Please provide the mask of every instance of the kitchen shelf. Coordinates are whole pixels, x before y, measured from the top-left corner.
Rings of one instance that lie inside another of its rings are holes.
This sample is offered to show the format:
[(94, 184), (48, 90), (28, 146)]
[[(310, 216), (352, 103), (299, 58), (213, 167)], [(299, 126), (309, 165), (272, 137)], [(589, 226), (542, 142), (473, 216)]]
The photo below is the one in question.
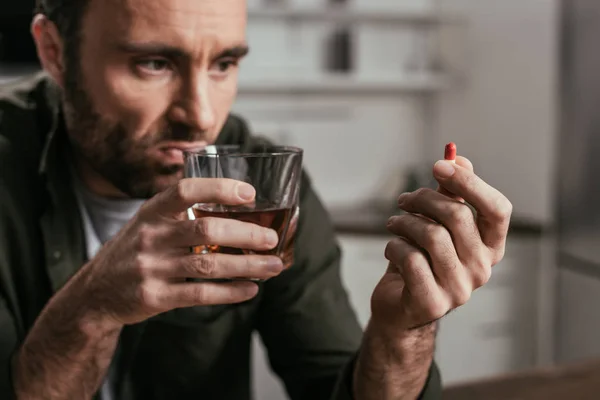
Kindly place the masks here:
[(427, 25), (450, 24), (463, 24), (465, 20), (461, 15), (442, 13), (431, 10), (417, 10), (408, 8), (405, 10), (400, 9), (388, 10), (368, 10), (354, 9), (347, 7), (310, 8), (305, 7), (266, 6), (251, 8), (247, 11), (249, 19), (285, 19), (299, 21), (324, 21), (328, 22), (385, 24), (410, 24)]
[(272, 77), (240, 78), (239, 87), (239, 92), (243, 94), (371, 94), (397, 94), (415, 92), (436, 92), (448, 88), (452, 82), (452, 78), (445, 74), (420, 73), (393, 76), (385, 75), (366, 77), (360, 77), (351, 75), (331, 74), (325, 74), (313, 76), (301, 77), (296, 76), (292, 77)]

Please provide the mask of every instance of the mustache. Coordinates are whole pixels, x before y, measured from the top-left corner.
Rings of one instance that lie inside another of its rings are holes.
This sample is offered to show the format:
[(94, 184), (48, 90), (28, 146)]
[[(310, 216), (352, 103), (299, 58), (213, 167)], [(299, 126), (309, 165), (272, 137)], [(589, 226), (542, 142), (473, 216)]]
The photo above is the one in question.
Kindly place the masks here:
[(174, 123), (168, 125), (166, 129), (162, 130), (157, 137), (157, 142), (168, 141), (195, 142), (202, 141), (206, 138), (206, 132), (196, 130), (184, 124)]

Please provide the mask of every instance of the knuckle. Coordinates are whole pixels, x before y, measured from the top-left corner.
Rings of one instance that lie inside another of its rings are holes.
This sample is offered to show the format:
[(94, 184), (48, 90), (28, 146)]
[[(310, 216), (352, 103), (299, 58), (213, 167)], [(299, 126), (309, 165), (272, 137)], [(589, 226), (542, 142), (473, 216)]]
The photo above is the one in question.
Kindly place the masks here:
[(209, 278), (216, 276), (217, 266), (217, 262), (216, 257), (213, 253), (208, 255), (204, 255), (199, 258), (196, 262), (192, 268), (194, 272), (198, 273), (203, 276)]
[(473, 283), (475, 288), (479, 288), (485, 285), (489, 282), (490, 279), (492, 274), (492, 270), (491, 267), (487, 266), (482, 266), (484, 267), (478, 268), (473, 273)]
[(392, 240), (388, 242), (384, 251), (384, 256), (387, 260), (392, 261), (394, 252), (394, 248), (396, 245), (396, 244), (395, 240)]
[(463, 284), (457, 288), (454, 292), (452, 296), (453, 302), (453, 308), (457, 308), (465, 304), (470, 300), (472, 293), (472, 289)]
[(202, 218), (198, 219), (194, 225), (194, 234), (197, 239), (204, 244), (208, 244), (210, 242), (211, 238), (214, 234), (215, 227), (213, 226), (215, 225), (213, 220), (209, 218)]
[(457, 203), (453, 205), (449, 211), (449, 215), (450, 223), (455, 226), (459, 227), (466, 226), (470, 224), (474, 221), (474, 216), (472, 212), (466, 205)]
[(446, 245), (446, 243), (450, 238), (448, 231), (442, 226), (437, 224), (431, 223), (426, 226), (425, 229), (424, 245), (427, 249), (431, 249)]
[(160, 301), (158, 292), (153, 285), (145, 284), (147, 285), (140, 285), (138, 289), (138, 296), (139, 300), (143, 306), (152, 309), (157, 309), (160, 305)]
[(206, 286), (202, 285), (196, 285), (193, 291), (193, 299), (195, 304), (200, 304), (198, 305), (207, 304), (208, 296), (206, 288)]
[(500, 204), (498, 208), (503, 217), (503, 219), (509, 219), (512, 214), (513, 209), (513, 205), (506, 197), (502, 196), (500, 202)]
[(411, 251), (405, 253), (402, 260), (402, 263), (405, 268), (417, 269), (419, 267), (423, 265), (426, 260), (424, 256), (420, 251), (415, 250)]
[(188, 183), (185, 179), (180, 181), (174, 186), (173, 193), (174, 191), (173, 195), (178, 202), (184, 202), (187, 200), (189, 191), (188, 187)]
[(151, 275), (152, 268), (152, 264), (149, 257), (142, 254), (137, 254), (134, 259), (133, 264), (133, 269), (136, 276), (140, 278), (145, 278)]
[(506, 246), (504, 245), (493, 252), (492, 265), (493, 267), (502, 261), (505, 255), (506, 250)]
[(428, 319), (432, 321), (438, 320), (442, 318), (449, 312), (451, 308), (447, 301), (441, 300), (436, 300), (438, 301), (433, 301), (428, 304), (425, 311), (428, 316)]
[(499, 221), (506, 221), (510, 218), (512, 214), (513, 206), (511, 202), (507, 198), (503, 196), (499, 196), (497, 199), (492, 212), (492, 217)]
[(147, 251), (153, 249), (155, 243), (156, 237), (156, 233), (154, 228), (150, 225), (146, 224), (142, 224), (139, 229), (138, 232), (137, 250), (141, 252)]

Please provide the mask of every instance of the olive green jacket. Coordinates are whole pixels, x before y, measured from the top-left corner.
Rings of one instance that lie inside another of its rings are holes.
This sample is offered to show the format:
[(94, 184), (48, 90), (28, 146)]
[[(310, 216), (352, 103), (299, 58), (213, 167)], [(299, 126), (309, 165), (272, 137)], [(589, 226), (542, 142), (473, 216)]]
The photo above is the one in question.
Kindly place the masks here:
[[(271, 367), (284, 382), (289, 395), (293, 400), (351, 399), (352, 368), (361, 340), (362, 332), (340, 280), (340, 253), (330, 218), (304, 175), (301, 197), (301, 215), (296, 242), (296, 259), (294, 265), (280, 276), (261, 285), (259, 295), (253, 300), (239, 305), (189, 308), (176, 310), (124, 329), (109, 374), (118, 399), (251, 399), (251, 333), (258, 331), (267, 349)], [(0, 89), (0, 399), (11, 399), (10, 358), (23, 340), (47, 301), (85, 262), (85, 244), (81, 219), (71, 184), (65, 153), (67, 142), (61, 115), (59, 89), (43, 74)], [(250, 135), (242, 119), (230, 116), (217, 142), (250, 146), (258, 139)], [(421, 398), (427, 400), (440, 398), (440, 378), (434, 363)]]

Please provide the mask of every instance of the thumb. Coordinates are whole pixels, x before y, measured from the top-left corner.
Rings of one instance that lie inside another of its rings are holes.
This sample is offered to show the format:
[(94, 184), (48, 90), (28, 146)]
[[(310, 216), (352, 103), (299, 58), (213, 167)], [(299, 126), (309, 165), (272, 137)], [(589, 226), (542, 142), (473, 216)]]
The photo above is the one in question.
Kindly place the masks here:
[[(471, 161), (465, 157), (460, 156), (456, 156), (456, 164), (467, 169), (471, 171), (474, 171), (474, 167)], [(456, 196), (441, 185), (438, 185), (437, 191), (451, 198), (461, 202), (465, 202), (463, 201), (465, 200), (460, 197)], [(434, 177), (435, 175), (435, 166), (434, 168)]]

